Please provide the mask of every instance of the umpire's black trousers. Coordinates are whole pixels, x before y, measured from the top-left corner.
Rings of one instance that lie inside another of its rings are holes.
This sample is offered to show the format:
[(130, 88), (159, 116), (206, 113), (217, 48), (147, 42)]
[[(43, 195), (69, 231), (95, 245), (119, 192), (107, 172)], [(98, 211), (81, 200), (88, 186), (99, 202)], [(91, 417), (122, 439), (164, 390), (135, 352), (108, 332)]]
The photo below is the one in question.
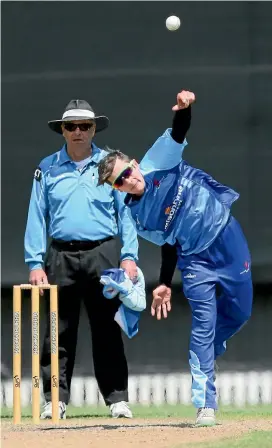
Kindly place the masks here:
[[(91, 328), (94, 369), (99, 388), (107, 406), (122, 400), (128, 401), (128, 371), (120, 327), (113, 319), (120, 303), (119, 299), (108, 300), (102, 295), (102, 286), (99, 282), (101, 271), (118, 266), (119, 262), (116, 240), (112, 238), (98, 242), (76, 242), (72, 243), (53, 241), (49, 249), (45, 268), (49, 283), (58, 285), (59, 329), (59, 399), (67, 404), (69, 402), (71, 382), (75, 360), (81, 299), (83, 299), (87, 312)], [(41, 360), (41, 367), (45, 400), (51, 402), (51, 378), (50, 333), (49, 304), (46, 299), (47, 312), (47, 327)]]

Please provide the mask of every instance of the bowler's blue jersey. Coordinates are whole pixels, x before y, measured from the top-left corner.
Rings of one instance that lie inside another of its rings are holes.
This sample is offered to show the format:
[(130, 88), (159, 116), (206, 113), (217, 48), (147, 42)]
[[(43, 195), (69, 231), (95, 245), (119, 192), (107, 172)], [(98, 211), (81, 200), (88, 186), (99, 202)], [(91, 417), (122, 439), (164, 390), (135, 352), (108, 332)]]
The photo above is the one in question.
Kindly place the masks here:
[(170, 135), (171, 129), (167, 129), (163, 135), (158, 139), (146, 154), (140, 164), (140, 168), (146, 183), (145, 192), (140, 199), (127, 194), (126, 202), (130, 209), (132, 219), (135, 223), (138, 235), (158, 245), (179, 243), (182, 249), (182, 254), (187, 255), (205, 250), (213, 241), (226, 224), (228, 220), (232, 203), (239, 198), (239, 194), (230, 188), (219, 183), (206, 173), (191, 166), (182, 159), (182, 154), (187, 143), (186, 138), (182, 144), (176, 143)]

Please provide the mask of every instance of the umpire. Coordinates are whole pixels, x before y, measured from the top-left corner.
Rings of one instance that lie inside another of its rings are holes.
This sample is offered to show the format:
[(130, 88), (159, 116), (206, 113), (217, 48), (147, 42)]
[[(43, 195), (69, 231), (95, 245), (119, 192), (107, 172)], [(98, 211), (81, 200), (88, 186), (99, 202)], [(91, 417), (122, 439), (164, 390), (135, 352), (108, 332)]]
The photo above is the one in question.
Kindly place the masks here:
[[(25, 260), (30, 270), (29, 282), (35, 285), (45, 283), (57, 284), (59, 293), (59, 418), (66, 418), (66, 406), (69, 401), (71, 382), (75, 360), (81, 298), (84, 302), (91, 327), (94, 369), (99, 388), (113, 417), (125, 417), (132, 418), (132, 414), (127, 404), (128, 398), (128, 370), (120, 328), (113, 318), (120, 304), (119, 299), (109, 300), (104, 298), (99, 280), (103, 270), (121, 266), (132, 279), (137, 276), (138, 244), (137, 236), (125, 205), (123, 194), (107, 185), (97, 186), (98, 175), (97, 166), (100, 160), (106, 155), (106, 151), (99, 148), (92, 142), (94, 135), (108, 127), (109, 119), (105, 116), (96, 116), (91, 106), (84, 100), (71, 100), (66, 107), (61, 119), (48, 122), (50, 129), (62, 135), (66, 142), (60, 150), (42, 160), (35, 171), (29, 207), (25, 238)], [(49, 305), (47, 300), (47, 326), (41, 360), (45, 406), (40, 418), (52, 418), (51, 390), (50, 339)], [(118, 254), (116, 238), (119, 233), (122, 242), (121, 255)], [(49, 235), (51, 242), (46, 256), (47, 239)]]

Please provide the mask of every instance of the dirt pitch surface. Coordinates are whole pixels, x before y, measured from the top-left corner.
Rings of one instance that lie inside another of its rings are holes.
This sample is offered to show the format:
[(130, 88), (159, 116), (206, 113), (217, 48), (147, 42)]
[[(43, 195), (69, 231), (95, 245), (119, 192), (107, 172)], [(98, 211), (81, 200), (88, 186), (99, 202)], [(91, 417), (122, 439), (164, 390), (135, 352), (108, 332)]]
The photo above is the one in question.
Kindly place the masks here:
[(149, 448), (173, 448), (192, 443), (217, 440), (229, 437), (239, 437), (252, 430), (272, 430), (272, 423), (263, 419), (243, 419), (236, 421), (226, 420), (218, 423), (215, 427), (205, 428), (195, 428), (192, 421), (173, 418), (157, 419), (149, 419), (117, 420), (101, 418), (97, 419), (73, 419), (62, 420), (56, 427), (48, 420), (34, 427), (30, 422), (15, 426), (10, 422), (2, 422), (2, 448), (46, 448), (50, 446), (54, 448), (61, 448), (62, 444), (66, 448), (83, 448), (87, 447), (104, 448), (116, 447), (121, 448), (141, 448), (145, 446)]

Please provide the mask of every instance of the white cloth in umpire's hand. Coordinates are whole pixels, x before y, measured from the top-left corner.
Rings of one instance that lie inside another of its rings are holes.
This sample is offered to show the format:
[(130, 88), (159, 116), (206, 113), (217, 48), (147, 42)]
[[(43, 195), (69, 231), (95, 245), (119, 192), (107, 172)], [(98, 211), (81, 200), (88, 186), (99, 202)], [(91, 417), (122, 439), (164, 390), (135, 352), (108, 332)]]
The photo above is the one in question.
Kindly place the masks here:
[(131, 338), (138, 333), (138, 325), (140, 316), (140, 312), (146, 308), (145, 280), (142, 271), (138, 268), (138, 275), (134, 282), (132, 281), (123, 269), (113, 268), (102, 272), (100, 282), (104, 285), (103, 290), (103, 294), (106, 298), (111, 299), (115, 297), (119, 294), (119, 298), (122, 303), (115, 315), (115, 320), (120, 326), (130, 339)]

